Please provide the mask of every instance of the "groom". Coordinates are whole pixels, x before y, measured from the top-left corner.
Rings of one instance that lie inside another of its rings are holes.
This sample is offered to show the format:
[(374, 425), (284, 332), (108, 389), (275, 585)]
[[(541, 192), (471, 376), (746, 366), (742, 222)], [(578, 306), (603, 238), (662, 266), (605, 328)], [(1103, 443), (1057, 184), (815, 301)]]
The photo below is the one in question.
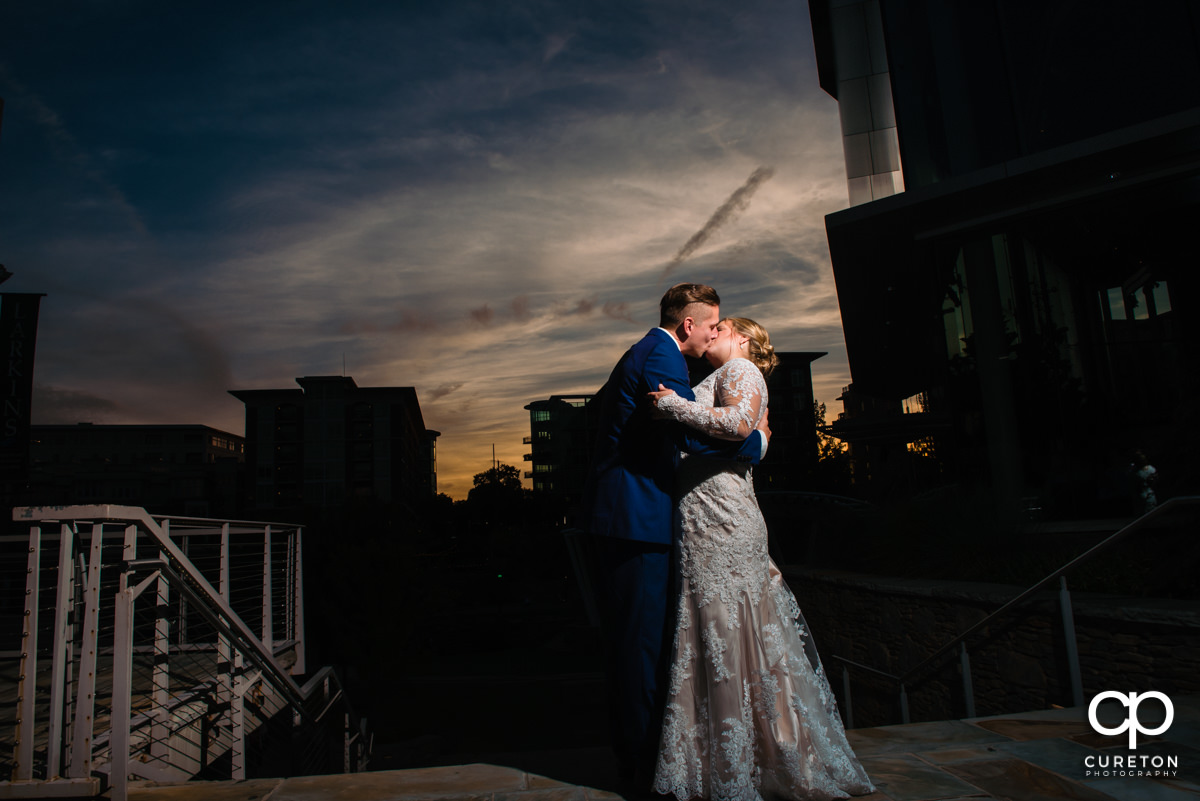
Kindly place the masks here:
[(670, 288), (660, 301), (660, 327), (651, 330), (622, 356), (599, 395), (599, 431), (584, 498), (584, 523), (595, 539), (599, 556), (599, 591), (603, 622), (613, 742), (627, 789), (646, 791), (653, 776), (673, 629), (672, 554), (675, 474), (681, 449), (693, 454), (757, 463), (764, 452), (770, 430), (764, 428), (741, 442), (720, 441), (697, 433), (678, 423), (652, 418), (648, 394), (663, 385), (688, 400), (694, 400), (684, 356), (701, 357), (715, 339), (719, 315), (719, 296), (709, 285), (683, 283)]

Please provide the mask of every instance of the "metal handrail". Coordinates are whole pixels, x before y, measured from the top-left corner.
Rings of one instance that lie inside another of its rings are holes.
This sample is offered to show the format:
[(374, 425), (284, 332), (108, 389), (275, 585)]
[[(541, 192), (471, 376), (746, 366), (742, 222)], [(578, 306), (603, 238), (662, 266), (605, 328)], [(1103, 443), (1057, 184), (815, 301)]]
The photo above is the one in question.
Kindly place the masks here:
[(1015, 596), (1000, 607), (950, 640), (921, 662), (900, 675), (900, 681), (905, 682), (917, 674), (924, 668), (940, 658), (976, 631), (988, 625), (991, 621), (1017, 606), (1058, 578), (1084, 562), (1089, 560), (1097, 553), (1133, 531), (1144, 526), (1154, 518), (1166, 516), (1167, 512), (1176, 508), (1200, 503), (1200, 496), (1181, 496), (1168, 501), (1129, 523), (1103, 540), (1069, 561), (1024, 591)]
[(271, 678), (272, 683), (286, 696), (292, 705), (301, 707), (305, 697), (293, 677), (279, 667), (274, 658), (273, 652), (267, 650), (261, 641), (248, 632), (247, 628), (240, 618), (230, 612), (228, 619), (220, 610), (223, 604), (210, 585), (197, 586), (189, 580), (171, 563), (157, 558), (135, 560), (128, 563), (131, 573), (139, 568), (149, 568), (163, 573), (169, 579), (170, 583), (196, 604), (195, 611), (202, 615), (221, 635), (242, 646), (243, 652), (256, 667)]
[(852, 666), (871, 673), (895, 680), (897, 682), (901, 681), (901, 677), (897, 675), (877, 668), (836, 655), (831, 655), (831, 659), (835, 659), (844, 664)]
[[(904, 688), (909, 681), (930, 665), (940, 660), (957, 647), (962, 651), (962, 658), (966, 664), (965, 642), (971, 635), (986, 627), (996, 619), (1025, 602), (1052, 582), (1093, 557), (1099, 552), (1131, 533), (1144, 527), (1154, 519), (1166, 517), (1170, 513), (1181, 508), (1200, 504), (1200, 496), (1192, 495), (1173, 498), (1124, 526), (1098, 543), (1067, 562), (1025, 590), (1010, 599), (997, 609), (949, 640), (920, 662), (897, 675), (835, 654), (830, 657), (844, 665), (867, 671), (895, 681), (901, 687), (901, 705), (906, 708)], [(968, 708), (973, 708), (973, 701), (968, 700)], [(907, 723), (907, 708), (904, 716)]]
[[(172, 533), (193, 536), (203, 528), (208, 533), (265, 533), (264, 557), (269, 561), (271, 528), (294, 529), (296, 556), (294, 569), (299, 571), (299, 526), (251, 521), (223, 521), (152, 516), (140, 507), (109, 505), (57, 507), (24, 507), (13, 510), (14, 520), (31, 524), (28, 574), (39, 574), (37, 543), (41, 541), (41, 525), (50, 522), (62, 523), (61, 534), (46, 539), (60, 539), (59, 590), (55, 616), (56, 624), (71, 617), (63, 611), (70, 605), (63, 595), (70, 583), (60, 578), (69, 574), (72, 536), (79, 522), (93, 523), (90, 566), (80, 557), (79, 569), (91, 572), (85, 587), (91, 609), (99, 583), (100, 549), (106, 523), (125, 527), (115, 616), (113, 648), (100, 650), (93, 641), (84, 653), (113, 652), (113, 706), (110, 729), (90, 741), (86, 733), (74, 749), (87, 755), (69, 766), (70, 778), (59, 776), (57, 749), (52, 747), (44, 781), (35, 781), (32, 771), (34, 733), (33, 690), (22, 694), (17, 720), (18, 766), (13, 779), (30, 784), (20, 792), (74, 792), (80, 782), (93, 782), (96, 775), (107, 773), (114, 798), (126, 798), (131, 733), (158, 722), (156, 716), (143, 713), (131, 715), (129, 680), (132, 664), (128, 656), (138, 649), (133, 642), (134, 601), (158, 580), (160, 613), (168, 586), (185, 601), (188, 613), (200, 615), (218, 636), (217, 651), (238, 656), (230, 675), (241, 676), (240, 659), (245, 658), (258, 672), (237, 686), (230, 684), (223, 692), (234, 692), (235, 700), (258, 682), (272, 686), (280, 699), (292, 707), (294, 725), (319, 726), (338, 701), (347, 711), (343, 761), (347, 772), (364, 767), (370, 752), (364, 720), (352, 739), (350, 726), (351, 712), (340, 677), (330, 668), (321, 669), (301, 687), (285, 665), (277, 661), (279, 641), (274, 640), (267, 605), (270, 594), (269, 577), (264, 578), (262, 639), (257, 635), (231, 604), (226, 591), (227, 569), (223, 560), (220, 592), (172, 538)], [(62, 738), (53, 728), (63, 715), (62, 690), (54, 690), (61, 682), (64, 661), (56, 634), (51, 697), (51, 743)], [(22, 671), (34, 676), (37, 671), (24, 664), (35, 665), (37, 628), (27, 606)], [(90, 756), (101, 746), (110, 752), (108, 764), (93, 767)], [(142, 535), (156, 556), (136, 558), (136, 543)], [(302, 621), (294, 633), (288, 624), (289, 643), (302, 648)], [(289, 591), (298, 603), (303, 588), (298, 576)], [(361, 739), (360, 756), (351, 763), (351, 742)], [(36, 611), (37, 584), (25, 591)], [(323, 709), (308, 709), (311, 700), (324, 695)], [(234, 714), (234, 730), (241, 731), (240, 708)], [(137, 772), (151, 779), (155, 776), (144, 772), (153, 766), (139, 765)], [(0, 795), (7, 797), (8, 782), (0, 782)], [(87, 636), (95, 638), (93, 619)], [(94, 665), (86, 667), (89, 677), (95, 674)], [(84, 617), (90, 620), (96, 613), (94, 609)], [(166, 638), (165, 630), (155, 635)]]
[[(294, 702), (300, 699), (300, 689), (293, 677), (276, 666), (273, 652), (249, 628), (191, 562), (176, 543), (162, 529), (159, 523), (141, 507), (101, 505), (102, 514), (92, 516), (98, 521), (140, 523), (143, 530), (153, 537), (154, 545), (167, 557), (168, 569), (160, 559), (134, 560), (126, 563), (130, 569), (152, 565), (162, 568), (177, 581), (182, 590), (186, 588), (203, 611), (215, 612), (214, 619), (219, 627), (226, 630), (233, 640), (240, 642), (248, 651), (248, 655), (260, 669), (272, 676), (275, 683)], [(31, 522), (45, 522), (72, 518), (76, 507), (54, 508), (40, 507), (14, 510), (14, 519)]]

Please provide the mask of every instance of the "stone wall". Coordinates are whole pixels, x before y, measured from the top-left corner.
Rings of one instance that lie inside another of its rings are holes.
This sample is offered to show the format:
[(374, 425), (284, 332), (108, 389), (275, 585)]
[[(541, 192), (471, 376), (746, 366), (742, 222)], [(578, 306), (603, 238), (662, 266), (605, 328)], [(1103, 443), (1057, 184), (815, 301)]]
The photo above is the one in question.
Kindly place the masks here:
[[(898, 676), (1025, 589), (1016, 586), (928, 580), (911, 580), (788, 567), (783, 571), (801, 606), (840, 704), (846, 708), (842, 657)], [(1123, 692), (1157, 690), (1169, 695), (1200, 694), (1200, 602), (1071, 594), (1085, 701), (1105, 689)], [(1046, 591), (994, 621), (967, 640), (977, 717), (1073, 705), (1058, 591)], [(906, 686), (911, 721), (961, 718), (967, 714), (958, 649), (942, 657)], [(849, 673), (854, 727), (895, 724), (901, 721), (898, 683), (853, 667)]]

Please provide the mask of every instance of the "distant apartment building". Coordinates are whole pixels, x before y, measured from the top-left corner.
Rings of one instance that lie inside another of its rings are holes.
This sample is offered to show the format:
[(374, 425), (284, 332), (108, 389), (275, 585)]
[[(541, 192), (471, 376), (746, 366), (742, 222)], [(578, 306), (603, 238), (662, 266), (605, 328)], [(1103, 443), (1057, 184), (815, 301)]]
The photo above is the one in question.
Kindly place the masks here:
[(206, 517), (233, 517), (237, 515), (238, 485), (246, 448), (243, 437), (202, 425), (82, 425), (35, 425), (31, 427), (31, 501), (36, 505), (72, 505), (113, 504), (145, 507), (150, 513)]
[(524, 442), (530, 446), (530, 453), (525, 454), (525, 460), (531, 464), (525, 472), (525, 479), (532, 479), (532, 488), (535, 498), (547, 504), (559, 504), (565, 511), (575, 507), (580, 502), (597, 431), (596, 409), (592, 401), (595, 395), (553, 395), (549, 399), (535, 401), (523, 407), (530, 412), (530, 435)]
[(1195, 222), (1200, 216), (1200, 20), (1187, 0), (1142, 4), (1105, 0), (1076, 6), (1008, 0), (985, 3), (940, 3), (927, 0), (812, 0), (810, 7), (820, 85), (839, 102), (850, 206), (825, 218), (853, 384), (844, 415), (832, 427), (856, 451), (856, 481), (868, 478), (883, 495), (892, 483), (907, 493), (957, 484), (983, 488), (1005, 509), (1038, 508), (1053, 516), (1110, 516), (1127, 510), (1130, 457), (1139, 450), (1157, 467), (1162, 491), (1189, 491), (1200, 479), (1195, 454), (1200, 447), (1200, 317), (1196, 315)]
[(357, 505), (413, 507), (436, 495), (436, 432), (426, 429), (414, 387), (358, 387), (353, 378), (337, 376), (297, 377), (298, 389), (233, 390), (229, 393), (243, 402), (246, 409), (246, 449), (248, 505), (255, 510), (337, 509)]

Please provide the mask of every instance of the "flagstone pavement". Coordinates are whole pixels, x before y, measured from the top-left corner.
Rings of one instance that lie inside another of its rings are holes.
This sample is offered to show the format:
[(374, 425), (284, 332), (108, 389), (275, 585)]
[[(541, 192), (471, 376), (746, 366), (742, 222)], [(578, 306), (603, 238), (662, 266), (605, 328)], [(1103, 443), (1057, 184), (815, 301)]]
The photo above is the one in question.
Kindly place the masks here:
[[(1130, 753), (1126, 736), (1102, 736), (1091, 730), (1082, 707), (960, 720), (918, 723), (852, 730), (849, 739), (878, 790), (863, 801), (947, 801), (1001, 799), (1024, 801), (1067, 799), (1082, 801), (1171, 801), (1200, 798), (1200, 697), (1174, 698), (1174, 722), (1162, 736), (1139, 738), (1136, 751)], [(195, 782), (175, 786), (133, 785), (130, 801), (501, 801), (621, 801), (613, 790), (611, 757), (603, 749), (587, 748), (522, 755), (497, 755), (492, 762), (351, 774), (224, 782)], [(1134, 753), (1146, 765), (1129, 770), (1111, 768), (1113, 757)], [(1154, 721), (1143, 711), (1143, 727), (1156, 728), (1163, 716)], [(1120, 724), (1109, 715), (1102, 723), (1110, 728)], [(1135, 775), (1157, 770), (1168, 775)], [(1111, 702), (1101, 710), (1120, 711)]]

